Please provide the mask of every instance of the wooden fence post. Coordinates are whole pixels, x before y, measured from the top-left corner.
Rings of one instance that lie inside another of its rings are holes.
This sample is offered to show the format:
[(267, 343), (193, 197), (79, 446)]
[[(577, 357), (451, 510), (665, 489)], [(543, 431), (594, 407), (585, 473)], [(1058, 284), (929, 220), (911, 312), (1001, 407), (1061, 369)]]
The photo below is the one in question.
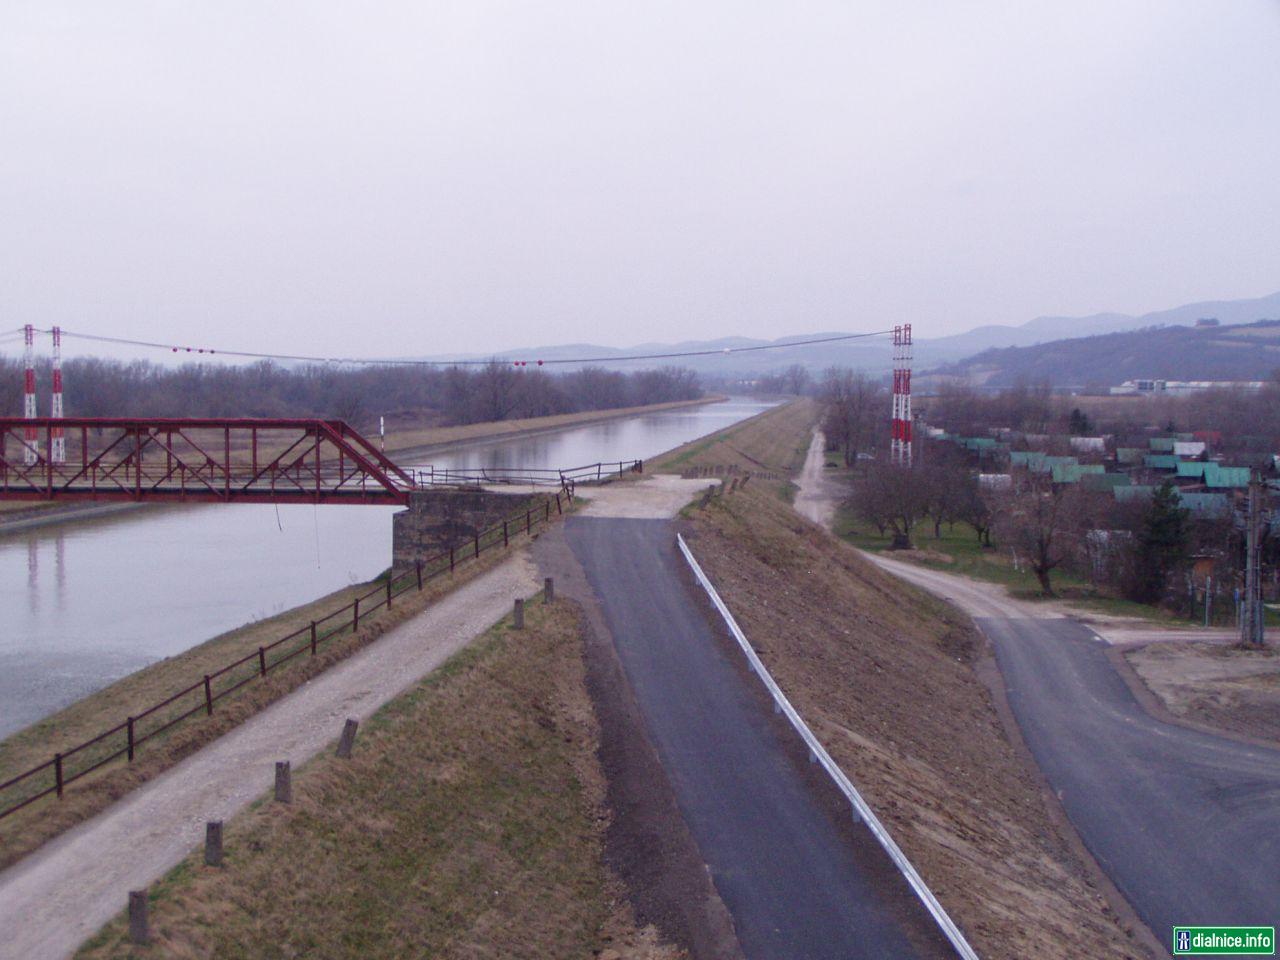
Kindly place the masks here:
[(474, 552), (475, 558), (479, 559), (480, 553), (480, 537), (478, 533), (474, 539)]
[(392, 576), (388, 575), (386, 590), (386, 604), (389, 610), (392, 605), (392, 600), (393, 592), (392, 590), (393, 580)]
[(352, 628), (354, 633), (359, 628), (359, 607), (360, 601), (358, 597), (354, 600), (353, 607), (353, 623)]
[(340, 758), (350, 758), (358, 728), (358, 720), (349, 717), (345, 722), (336, 751), (336, 756)]
[(205, 700), (207, 716), (212, 716), (213, 710), (213, 701), (211, 691), (211, 679), (209, 675), (205, 675), (203, 683), (204, 685)]
[(551, 576), (544, 579), (544, 592), (543, 601), (544, 605), (554, 602), (554, 580)]
[(508, 523), (505, 519), (502, 524), (503, 542), (504, 549), (509, 546), (508, 528)]
[(531, 511), (526, 509), (526, 534), (531, 534)]
[(562, 507), (560, 494), (558, 491), (555, 496), (555, 500), (557, 508), (558, 515), (562, 515)]
[(275, 768), (274, 799), (278, 802), (289, 804), (292, 800), (290, 761), (276, 761)]
[(417, 587), (420, 592), (423, 588), (422, 565), (420, 558), (419, 560), (415, 560), (415, 566), (417, 581)]
[(455, 548), (451, 545), (449, 552), (449, 566), (451, 575), (454, 571), (455, 567)]
[(61, 753), (56, 753), (54, 759), (56, 796), (60, 799), (63, 795), (64, 786), (63, 759)]
[(524, 600), (518, 597), (514, 602), (514, 629), (519, 630), (523, 630), (524, 626)]
[(206, 825), (206, 834), (204, 856), (204, 863), (209, 866), (221, 866), (223, 857), (223, 821), (208, 821)]
[(311, 655), (315, 657), (317, 650), (317, 629), (315, 621), (310, 621), (310, 647)]
[(135, 731), (134, 727), (135, 719), (131, 716), (127, 718), (127, 757), (129, 762), (133, 762), (135, 755)]
[(258, 656), (260, 668), (260, 676), (265, 677), (267, 670), (265, 658), (265, 648), (259, 645), (258, 652)]
[(130, 941), (136, 944), (147, 944), (150, 940), (148, 908), (148, 892), (145, 888), (141, 890), (133, 890), (128, 892), (128, 924)]

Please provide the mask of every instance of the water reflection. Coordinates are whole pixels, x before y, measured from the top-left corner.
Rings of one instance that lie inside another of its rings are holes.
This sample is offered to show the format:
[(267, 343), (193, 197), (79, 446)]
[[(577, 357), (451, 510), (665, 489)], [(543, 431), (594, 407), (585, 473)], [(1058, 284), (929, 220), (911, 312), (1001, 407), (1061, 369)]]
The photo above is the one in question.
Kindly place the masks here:
[[(0, 606), (5, 622), (0, 632), (0, 736), (22, 727), (144, 665), (243, 624), (286, 610), (349, 584), (371, 578), (389, 566), (392, 507), (219, 505), (191, 507), (156, 507), (0, 536)], [(584, 426), (559, 433), (473, 445), (430, 458), (436, 465), (457, 467), (494, 466), (564, 467), (601, 460), (646, 458), (760, 412), (767, 404), (730, 402)]]

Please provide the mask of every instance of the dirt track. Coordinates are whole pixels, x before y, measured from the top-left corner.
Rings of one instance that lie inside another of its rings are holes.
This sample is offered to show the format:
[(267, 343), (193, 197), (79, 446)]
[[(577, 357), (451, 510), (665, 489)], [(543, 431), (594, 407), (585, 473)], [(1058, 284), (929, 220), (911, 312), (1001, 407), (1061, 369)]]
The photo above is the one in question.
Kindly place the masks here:
[(418, 615), (126, 797), (105, 812), (66, 833), (0, 875), (0, 959), (53, 960), (71, 955), (79, 944), (125, 906), (127, 890), (148, 886), (202, 841), (205, 820), (226, 819), (271, 788), (274, 761), (288, 759), (296, 767), (335, 740), (345, 717), (368, 718), (377, 708), (436, 667), (510, 610), (513, 598), (532, 594), (539, 587), (533, 567), (524, 551), (448, 595)]

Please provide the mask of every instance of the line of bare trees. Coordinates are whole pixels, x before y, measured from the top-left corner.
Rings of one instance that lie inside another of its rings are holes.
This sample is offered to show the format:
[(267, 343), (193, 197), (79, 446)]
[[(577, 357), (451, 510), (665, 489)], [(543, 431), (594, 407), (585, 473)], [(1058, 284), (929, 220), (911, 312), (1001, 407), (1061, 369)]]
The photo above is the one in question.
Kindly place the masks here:
[[(96, 358), (74, 358), (64, 363), (65, 411), (68, 416), (233, 416), (342, 418), (354, 424), (376, 421), (376, 417), (429, 413), (440, 422), (456, 424), (615, 408), (698, 398), (703, 394), (696, 374), (687, 368), (670, 367), (626, 373), (595, 367), (559, 374), (497, 362), (475, 367), (342, 366), (308, 365), (289, 367), (268, 361), (247, 365), (193, 364), (170, 368), (143, 361), (127, 363)], [(18, 359), (0, 357), (0, 408), (20, 416), (22, 409), (22, 369)], [(38, 372), (43, 412), (47, 412), (48, 361)]]

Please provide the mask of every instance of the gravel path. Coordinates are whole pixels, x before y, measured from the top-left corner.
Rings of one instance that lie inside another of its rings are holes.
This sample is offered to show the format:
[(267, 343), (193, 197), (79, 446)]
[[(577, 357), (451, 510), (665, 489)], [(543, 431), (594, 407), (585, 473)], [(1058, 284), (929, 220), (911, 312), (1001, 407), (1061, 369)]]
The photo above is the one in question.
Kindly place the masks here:
[(367, 718), (380, 706), (433, 670), (510, 610), (514, 597), (531, 595), (539, 587), (535, 569), (524, 551), (437, 601), (421, 613), (132, 793), (107, 810), (56, 839), (0, 875), (0, 958), (16, 960), (55, 960), (66, 957), (126, 905), (126, 891), (148, 886), (202, 842), (205, 820), (229, 818), (271, 787), (275, 760), (290, 760), (295, 768), (335, 740), (346, 717)]

